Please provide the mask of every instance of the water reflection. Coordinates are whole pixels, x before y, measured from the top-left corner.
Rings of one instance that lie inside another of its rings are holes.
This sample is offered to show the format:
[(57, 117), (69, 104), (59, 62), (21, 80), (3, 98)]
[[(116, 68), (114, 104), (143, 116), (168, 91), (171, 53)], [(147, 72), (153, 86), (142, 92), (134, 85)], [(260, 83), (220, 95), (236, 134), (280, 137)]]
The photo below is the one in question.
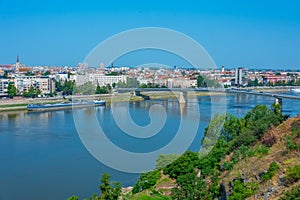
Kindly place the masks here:
[[(132, 185), (136, 180), (138, 175), (122, 173), (105, 166), (94, 159), (83, 146), (77, 134), (74, 124), (73, 111), (69, 110), (42, 112), (14, 112), (0, 113), (0, 151), (5, 153), (0, 153), (0, 170), (1, 175), (0, 184), (1, 188), (0, 195), (1, 199), (43, 199), (46, 193), (49, 199), (66, 199), (76, 192), (81, 198), (89, 196), (96, 191), (101, 173), (108, 172), (112, 175), (112, 180), (120, 181), (125, 186)], [(214, 99), (214, 111), (222, 111), (226, 105), (226, 111), (235, 115), (242, 116), (257, 104), (266, 104), (270, 106), (275, 98), (251, 95), (229, 95), (231, 96), (214, 98), (209, 96), (196, 98), (199, 100), (189, 100), (185, 105), (179, 106), (177, 99), (155, 100), (115, 104), (120, 110), (124, 106), (128, 106), (130, 115), (137, 125), (145, 126), (150, 123), (149, 108), (155, 104), (162, 105), (167, 114), (167, 122), (157, 135), (146, 139), (138, 139), (123, 133), (117, 126), (111, 112), (111, 105), (107, 103), (107, 107), (93, 107), (75, 110), (85, 118), (88, 127), (90, 118), (96, 117), (110, 140), (119, 147), (132, 152), (146, 152), (156, 150), (168, 144), (173, 138), (182, 120), (196, 121), (200, 124), (196, 137), (189, 149), (195, 151), (199, 150), (204, 130), (214, 113), (211, 103)], [(300, 110), (299, 100), (283, 99), (283, 112), (295, 116)], [(161, 109), (152, 110), (159, 116)], [(196, 117), (199, 106), (200, 117)], [(191, 134), (188, 128), (186, 134)], [(56, 192), (50, 194), (48, 190)], [(18, 187), (19, 193), (15, 192)], [(72, 182), (78, 184), (68, 184)]]

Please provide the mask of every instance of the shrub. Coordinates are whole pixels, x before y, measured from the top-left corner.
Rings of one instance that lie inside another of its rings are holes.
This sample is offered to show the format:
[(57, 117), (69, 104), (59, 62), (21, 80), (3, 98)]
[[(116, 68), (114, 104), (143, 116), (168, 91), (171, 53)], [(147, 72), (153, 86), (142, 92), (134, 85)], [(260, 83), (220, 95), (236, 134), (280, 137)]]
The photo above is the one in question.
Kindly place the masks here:
[(299, 178), (300, 180), (300, 165), (296, 165), (292, 167), (288, 167), (287, 170), (286, 181), (287, 179), (288, 183), (292, 183), (298, 180)]
[(161, 178), (161, 172), (159, 170), (156, 170), (145, 173), (142, 173), (137, 182), (134, 186), (132, 191), (133, 193), (137, 193), (141, 191), (142, 190), (148, 189), (152, 187), (156, 184), (157, 180)]
[(232, 162), (225, 162), (220, 166), (222, 167), (220, 167), (222, 171), (230, 170), (234, 168), (233, 167), (234, 163)]
[(282, 200), (300, 200), (300, 185), (294, 187), (293, 188), (285, 193), (284, 196), (279, 199)]
[(267, 155), (270, 148), (263, 145), (259, 145), (255, 147), (254, 150), (255, 155)]
[(263, 174), (262, 176), (262, 180), (265, 181), (272, 179), (272, 178), (275, 174), (276, 170), (280, 169), (279, 168), (278, 164), (276, 162), (272, 162), (270, 165), (268, 170), (267, 173)]
[(286, 147), (289, 151), (296, 150), (300, 149), (299, 148), (299, 145), (293, 140), (292, 136), (288, 135), (286, 135), (285, 139), (285, 143)]
[(296, 125), (292, 125), (291, 131), (293, 135), (296, 135), (299, 139), (300, 135), (300, 128), (298, 127), (298, 123), (296, 127)]
[(243, 183), (241, 179), (239, 178), (238, 180), (234, 181), (233, 185), (232, 192), (228, 199), (231, 200), (238, 200), (245, 199), (253, 195), (256, 191), (258, 187), (258, 184), (254, 182)]

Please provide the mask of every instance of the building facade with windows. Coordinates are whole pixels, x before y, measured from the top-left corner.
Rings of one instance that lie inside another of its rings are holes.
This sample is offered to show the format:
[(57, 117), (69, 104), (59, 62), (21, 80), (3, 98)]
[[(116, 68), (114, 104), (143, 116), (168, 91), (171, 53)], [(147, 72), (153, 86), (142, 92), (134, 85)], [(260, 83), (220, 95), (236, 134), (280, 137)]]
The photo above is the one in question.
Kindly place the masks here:
[(55, 83), (51, 78), (43, 76), (15, 76), (14, 78), (14, 82), (15, 86), (21, 95), (22, 94), (30, 89), (31, 85), (35, 90), (38, 89), (41, 91), (41, 94), (45, 94), (54, 93), (55, 91)]

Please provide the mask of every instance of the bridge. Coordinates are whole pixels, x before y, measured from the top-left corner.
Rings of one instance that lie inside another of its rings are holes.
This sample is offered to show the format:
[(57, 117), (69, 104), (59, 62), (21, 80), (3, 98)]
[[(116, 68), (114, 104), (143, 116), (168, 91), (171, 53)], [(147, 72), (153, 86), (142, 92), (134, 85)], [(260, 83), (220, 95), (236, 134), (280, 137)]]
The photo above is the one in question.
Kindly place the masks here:
[(150, 100), (150, 96), (141, 93), (144, 92), (178, 92), (179, 94), (178, 99), (180, 104), (181, 103), (185, 103), (187, 100), (188, 96), (188, 92), (194, 91), (203, 92), (224, 92), (224, 89), (213, 88), (118, 88), (116, 89), (119, 93), (130, 92), (137, 96), (140, 96), (146, 100)]
[(162, 88), (118, 88), (117, 91), (121, 93), (124, 92), (133, 92), (135, 95), (140, 96), (147, 100), (151, 98), (150, 97), (146, 95), (141, 94), (141, 92), (153, 92), (157, 91), (161, 92), (165, 91), (166, 92), (179, 92), (179, 103), (185, 103), (187, 100), (188, 92), (194, 91), (195, 92), (218, 92), (231, 93), (242, 94), (255, 95), (266, 96), (275, 98), (275, 103), (277, 103), (281, 105), (282, 108), (282, 99), (289, 99), (300, 100), (300, 96), (291, 95), (285, 94), (281, 94), (268, 92), (256, 91), (247, 89), (233, 89), (213, 88)]
[(257, 92), (258, 91), (238, 90), (228, 90), (225, 92), (230, 93), (246, 94), (253, 95), (258, 95), (263, 96), (274, 97), (275, 99), (275, 103), (280, 105), (280, 106), (282, 110), (282, 99), (289, 99), (300, 100), (300, 96), (291, 95), (285, 94), (279, 94), (267, 92), (261, 92), (263, 91)]
[(289, 99), (300, 100), (300, 96), (291, 95), (285, 94), (281, 94), (266, 92), (249, 91), (245, 90), (247, 91), (241, 90), (226, 90), (226, 93), (236, 93), (245, 94), (256, 95), (272, 97), (277, 98), (285, 99)]

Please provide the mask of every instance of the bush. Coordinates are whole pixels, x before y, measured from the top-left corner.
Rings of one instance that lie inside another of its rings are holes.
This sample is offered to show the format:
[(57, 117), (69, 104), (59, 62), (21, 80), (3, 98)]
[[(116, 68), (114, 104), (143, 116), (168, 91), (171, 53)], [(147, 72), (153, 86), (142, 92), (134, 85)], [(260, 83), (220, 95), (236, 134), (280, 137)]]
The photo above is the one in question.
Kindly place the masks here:
[(296, 121), (298, 122), (294, 122), (292, 125), (291, 131), (293, 135), (296, 135), (299, 139), (300, 135), (300, 121)]
[(222, 167), (220, 167), (222, 171), (230, 170), (234, 168), (233, 167), (234, 163), (232, 162), (225, 162), (220, 166)]
[(156, 184), (157, 180), (161, 178), (161, 172), (159, 170), (155, 170), (146, 173), (142, 173), (137, 182), (134, 186), (133, 189), (132, 193), (137, 193), (143, 190), (148, 189), (152, 187)]
[(286, 177), (285, 177), (288, 182), (289, 183), (293, 183), (299, 179), (300, 179), (300, 165), (296, 165), (292, 167), (288, 167), (287, 169), (287, 173)]
[(285, 139), (285, 143), (286, 147), (289, 151), (296, 150), (300, 149), (299, 148), (299, 145), (293, 140), (292, 136), (288, 135), (286, 135)]
[(279, 199), (282, 200), (300, 200), (300, 185), (294, 187), (293, 188), (285, 193), (284, 196)]
[(275, 174), (276, 170), (280, 169), (279, 168), (278, 164), (276, 162), (272, 162), (270, 165), (268, 170), (267, 173), (263, 174), (262, 176), (262, 180), (265, 181), (272, 179), (272, 178)]
[(177, 179), (178, 176), (182, 174), (192, 173), (194, 172), (197, 167), (198, 169), (200, 159), (198, 153), (197, 153), (189, 151), (186, 152), (176, 160), (174, 162), (167, 166), (163, 169), (165, 174), (169, 174), (171, 178), (173, 178)]
[(254, 150), (254, 154), (257, 155), (267, 155), (270, 148), (263, 145), (259, 145), (255, 147)]
[(231, 200), (238, 200), (245, 199), (253, 195), (256, 191), (258, 187), (258, 184), (253, 182), (243, 183), (240, 177), (238, 180), (234, 181), (233, 185), (232, 192), (228, 199)]

